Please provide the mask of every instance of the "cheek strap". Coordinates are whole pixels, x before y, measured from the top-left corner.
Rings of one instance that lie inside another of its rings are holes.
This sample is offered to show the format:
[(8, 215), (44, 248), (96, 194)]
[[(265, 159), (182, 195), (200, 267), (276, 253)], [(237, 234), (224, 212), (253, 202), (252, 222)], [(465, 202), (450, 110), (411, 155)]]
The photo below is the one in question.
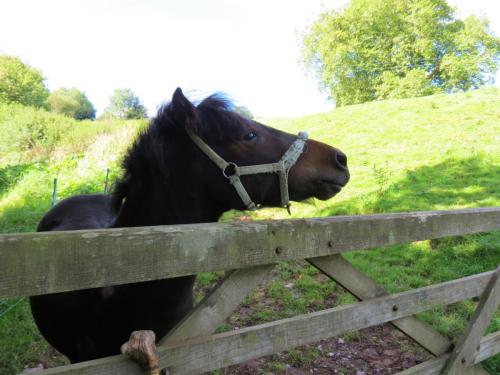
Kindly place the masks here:
[(186, 130), (188, 135), (192, 140), (209, 158), (213, 162), (221, 169), (223, 175), (234, 187), (237, 193), (247, 209), (254, 210), (258, 207), (252, 200), (241, 182), (240, 176), (246, 175), (266, 173), (278, 173), (280, 184), (281, 206), (287, 208), (290, 214), (290, 205), (288, 185), (288, 175), (289, 171), (303, 152), (308, 135), (306, 132), (299, 132), (298, 137), (290, 146), (278, 162), (264, 164), (245, 166), (239, 166), (232, 162), (228, 162), (221, 157), (197, 135), (190, 130)]

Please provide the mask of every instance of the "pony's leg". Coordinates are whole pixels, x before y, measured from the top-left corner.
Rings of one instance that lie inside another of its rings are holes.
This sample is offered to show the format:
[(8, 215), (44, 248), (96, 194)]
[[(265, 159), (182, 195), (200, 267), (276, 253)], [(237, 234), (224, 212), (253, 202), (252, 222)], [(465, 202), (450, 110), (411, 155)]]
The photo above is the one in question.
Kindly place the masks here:
[(122, 345), (121, 352), (129, 357), (140, 365), (142, 369), (149, 371), (147, 375), (161, 375), (161, 371), (159, 367), (159, 360), (157, 354), (155, 342), (155, 333), (150, 330), (144, 330), (140, 331), (133, 331), (128, 342)]

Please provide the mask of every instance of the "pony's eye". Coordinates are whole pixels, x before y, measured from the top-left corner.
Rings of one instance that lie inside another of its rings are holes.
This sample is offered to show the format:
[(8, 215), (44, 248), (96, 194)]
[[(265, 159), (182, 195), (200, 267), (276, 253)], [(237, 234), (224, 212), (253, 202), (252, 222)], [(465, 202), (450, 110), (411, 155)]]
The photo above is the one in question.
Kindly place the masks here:
[(257, 137), (257, 134), (254, 132), (252, 131), (248, 133), (242, 138), (246, 141), (250, 141)]

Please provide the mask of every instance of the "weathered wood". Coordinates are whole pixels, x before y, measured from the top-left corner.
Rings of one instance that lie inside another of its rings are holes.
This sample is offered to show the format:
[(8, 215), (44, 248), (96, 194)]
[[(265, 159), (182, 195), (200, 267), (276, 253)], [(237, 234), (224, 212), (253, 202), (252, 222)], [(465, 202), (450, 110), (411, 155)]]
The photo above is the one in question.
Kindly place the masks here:
[(500, 353), (500, 331), (496, 332), (488, 335), (482, 338), (479, 347), (479, 351), (474, 359), (474, 363), (477, 364), (483, 361), (488, 358)]
[[(381, 296), (388, 295), (384, 288), (366, 275), (358, 270), (340, 254), (335, 255), (313, 258), (308, 259), (308, 262), (338, 283), (360, 300), (365, 300)], [(431, 326), (415, 317), (408, 317), (390, 322), (434, 355), (439, 356), (447, 352), (451, 346), (451, 342), (445, 337), (438, 332)]]
[(300, 259), (427, 239), (500, 229), (500, 207), (445, 211), (434, 211), (399, 214), (333, 217), (327, 218), (231, 223), (221, 223), (80, 231), (10, 234), (0, 235), (0, 298), (34, 295), (152, 280), (191, 274), (204, 271), (226, 270), (273, 263), (284, 260)]
[(265, 265), (232, 271), (224, 278), (220, 284), (213, 288), (210, 292), (200, 303), (195, 306), (190, 313), (159, 342), (159, 346), (169, 342), (184, 340), (199, 336), (205, 336), (213, 333), (218, 326), (229, 316), (252, 290), (259, 284), (263, 285), (267, 283), (271, 271), (275, 265)]
[[(348, 305), (303, 315), (211, 336), (170, 343), (158, 348), (160, 367), (168, 367), (170, 374), (193, 374), (224, 367), (262, 356), (278, 352), (298, 346), (318, 341), (329, 337), (383, 323), (427, 310), (435, 306), (453, 303), (480, 295), (484, 289), (493, 272), (488, 272), (461, 279)], [(57, 374), (137, 374), (137, 367), (131, 366), (120, 355), (99, 360), (61, 367), (40, 372), (40, 375)]]
[[(439, 375), (447, 360), (449, 356), (448, 354), (437, 358), (427, 361), (403, 371), (397, 373), (396, 375)], [(490, 374), (479, 366), (475, 366), (467, 369), (466, 375), (488, 375)]]
[[(449, 357), (449, 353), (444, 355), (430, 360), (398, 373), (396, 375), (438, 375), (444, 367)], [(476, 365), (485, 360), (499, 353), (500, 353), (500, 331), (499, 331), (484, 337), (481, 339), (479, 352), (478, 352), (474, 362)], [(474, 371), (482, 371), (483, 374), (489, 374), (484, 370), (475, 368)]]
[(455, 348), (452, 352), (446, 365), (442, 373), (446, 375), (461, 375), (466, 373), (467, 368), (471, 366), (474, 362), (475, 357), (480, 348), (479, 344), (500, 302), (500, 265), (499, 265), (490, 280), (482, 295), (479, 303), (474, 314), (461, 337)]

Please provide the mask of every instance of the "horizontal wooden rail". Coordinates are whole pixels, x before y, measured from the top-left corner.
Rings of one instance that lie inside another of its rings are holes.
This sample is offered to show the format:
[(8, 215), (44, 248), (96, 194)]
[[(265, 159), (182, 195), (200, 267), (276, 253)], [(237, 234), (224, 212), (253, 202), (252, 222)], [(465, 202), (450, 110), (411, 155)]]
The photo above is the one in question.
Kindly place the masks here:
[[(170, 343), (158, 348), (161, 367), (167, 367), (170, 374), (195, 374), (236, 364), (248, 360), (324, 339), (347, 332), (380, 324), (425, 311), (439, 305), (446, 305), (478, 296), (483, 292), (493, 272), (487, 272), (481, 274), (366, 301), (307, 314), (215, 335), (191, 339), (186, 341)], [(39, 372), (40, 375), (65, 374), (83, 375), (92, 374), (141, 374), (139, 367), (123, 356), (116, 356), (62, 367)]]
[(500, 207), (444, 211), (433, 211), (395, 214), (332, 217), (324, 218), (234, 223), (219, 223), (111, 229), (102, 230), (9, 234), (0, 236), (0, 298), (43, 294), (166, 278), (206, 271), (226, 270), (273, 263), (285, 260), (308, 258), (413, 241), (496, 230), (500, 229)]
[(488, 335), (482, 338), (479, 348), (479, 351), (475, 359), (475, 363), (477, 364), (483, 361), (488, 358), (500, 353), (500, 331), (496, 332)]
[[(427, 361), (403, 371), (396, 374), (398, 375), (439, 375), (444, 367), (449, 357), (449, 353), (444, 355)], [(500, 353), (500, 330), (494, 333), (486, 336), (481, 339), (479, 349), (475, 360), (475, 364), (478, 364), (484, 360), (489, 358), (499, 353)]]

